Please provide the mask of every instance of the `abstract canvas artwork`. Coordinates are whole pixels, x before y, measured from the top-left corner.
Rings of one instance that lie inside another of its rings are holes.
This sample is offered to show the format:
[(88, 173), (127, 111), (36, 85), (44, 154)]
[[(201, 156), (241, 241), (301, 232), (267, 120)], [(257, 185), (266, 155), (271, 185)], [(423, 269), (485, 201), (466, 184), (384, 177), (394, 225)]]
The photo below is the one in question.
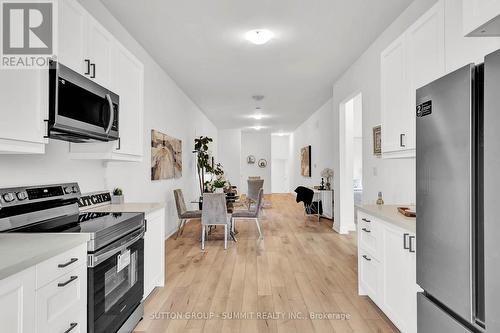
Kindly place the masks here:
[(178, 139), (174, 138), (155, 130), (151, 130), (151, 180), (157, 180), (179, 178), (182, 176), (182, 141)]
[(301, 175), (305, 177), (311, 177), (311, 145), (301, 148)]

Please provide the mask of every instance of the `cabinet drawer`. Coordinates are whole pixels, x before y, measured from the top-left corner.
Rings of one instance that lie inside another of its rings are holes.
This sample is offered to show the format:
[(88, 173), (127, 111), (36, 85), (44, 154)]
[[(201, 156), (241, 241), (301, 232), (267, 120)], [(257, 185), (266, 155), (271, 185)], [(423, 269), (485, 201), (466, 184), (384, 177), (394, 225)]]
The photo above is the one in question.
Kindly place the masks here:
[(377, 259), (380, 259), (379, 243), (380, 241), (380, 223), (376, 219), (369, 215), (365, 214), (358, 214), (358, 234), (359, 246), (362, 247)]
[(87, 311), (86, 307), (87, 289), (87, 266), (81, 265), (64, 275), (63, 275), (36, 291), (36, 310), (37, 332), (65, 332), (72, 327), (70, 333), (79, 332), (86, 332), (86, 315)]
[(36, 289), (38, 289), (44, 286), (48, 283), (64, 275), (73, 270), (77, 267), (83, 265), (86, 269), (87, 248), (87, 244), (85, 243), (66, 252), (49, 259), (37, 265)]
[(382, 276), (382, 268), (380, 262), (371, 255), (365, 250), (360, 248), (359, 251), (360, 258), (358, 259), (360, 262), (359, 266), (360, 272), (359, 271), (360, 283), (361, 287), (363, 288), (365, 292), (373, 301), (378, 302), (380, 294), (380, 289), (383, 281)]

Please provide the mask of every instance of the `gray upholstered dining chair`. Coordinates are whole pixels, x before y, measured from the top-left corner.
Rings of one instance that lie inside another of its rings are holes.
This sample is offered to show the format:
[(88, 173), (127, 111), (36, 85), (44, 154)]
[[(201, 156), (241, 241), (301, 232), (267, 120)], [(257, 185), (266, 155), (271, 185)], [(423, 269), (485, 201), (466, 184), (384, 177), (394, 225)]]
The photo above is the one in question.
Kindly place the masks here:
[(237, 210), (232, 213), (232, 230), (234, 233), (235, 223), (235, 219), (252, 219), (255, 221), (259, 234), (259, 236), (262, 240), (263, 236), (261, 230), (259, 218), (262, 208), (264, 202), (263, 198), (264, 192), (263, 188), (261, 188), (258, 193), (255, 209), (253, 210)]
[(180, 189), (174, 189), (174, 195), (177, 211), (179, 221), (178, 224), (178, 228), (176, 238), (181, 235), (185, 224), (187, 220), (193, 219), (197, 219), (201, 218), (202, 214), (201, 210), (195, 210), (189, 211), (187, 210), (182, 190)]
[(224, 249), (227, 249), (227, 242), (228, 234), (230, 230), (229, 228), (231, 223), (231, 215), (227, 213), (226, 197), (224, 193), (203, 193), (203, 206), (201, 219), (202, 227), (202, 238), (201, 249), (204, 250), (205, 244), (206, 227), (216, 225), (224, 225)]
[(262, 179), (248, 179), (247, 182), (248, 186), (247, 199), (248, 210), (249, 209), (251, 208), (251, 204), (256, 203), (258, 198), (259, 192), (262, 188), (263, 190), (264, 180)]

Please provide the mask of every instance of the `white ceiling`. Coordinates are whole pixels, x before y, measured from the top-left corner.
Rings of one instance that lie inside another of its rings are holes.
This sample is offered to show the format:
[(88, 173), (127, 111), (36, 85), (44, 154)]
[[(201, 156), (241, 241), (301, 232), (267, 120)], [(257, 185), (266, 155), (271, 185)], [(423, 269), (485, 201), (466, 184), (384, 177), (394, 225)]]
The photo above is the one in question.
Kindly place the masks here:
[[(244, 128), (257, 125), (265, 126), (272, 131), (289, 131), (294, 129), (331, 97), (333, 83), (362, 53), (391, 22), (410, 4), (411, 0), (195, 0), (101, 0), (104, 4), (214, 123), (219, 128)], [(276, 38), (267, 44), (259, 46), (251, 44), (243, 38), (248, 30), (264, 28), (274, 32)], [(258, 121), (245, 117), (253, 113), (257, 104), (263, 107), (263, 113), (272, 117)], [(250, 97), (256, 94), (264, 95), (265, 99), (258, 104)]]

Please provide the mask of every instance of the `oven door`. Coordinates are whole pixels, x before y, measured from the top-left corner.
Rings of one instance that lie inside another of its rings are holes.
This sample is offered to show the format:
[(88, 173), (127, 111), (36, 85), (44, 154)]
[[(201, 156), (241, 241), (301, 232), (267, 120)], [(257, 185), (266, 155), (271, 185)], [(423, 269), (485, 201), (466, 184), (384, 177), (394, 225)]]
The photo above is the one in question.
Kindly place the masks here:
[(142, 301), (143, 292), (144, 242), (143, 237), (144, 231), (140, 229), (113, 243), (102, 250), (89, 255), (89, 266), (95, 266), (88, 268), (88, 333), (117, 332), (118, 330)]

